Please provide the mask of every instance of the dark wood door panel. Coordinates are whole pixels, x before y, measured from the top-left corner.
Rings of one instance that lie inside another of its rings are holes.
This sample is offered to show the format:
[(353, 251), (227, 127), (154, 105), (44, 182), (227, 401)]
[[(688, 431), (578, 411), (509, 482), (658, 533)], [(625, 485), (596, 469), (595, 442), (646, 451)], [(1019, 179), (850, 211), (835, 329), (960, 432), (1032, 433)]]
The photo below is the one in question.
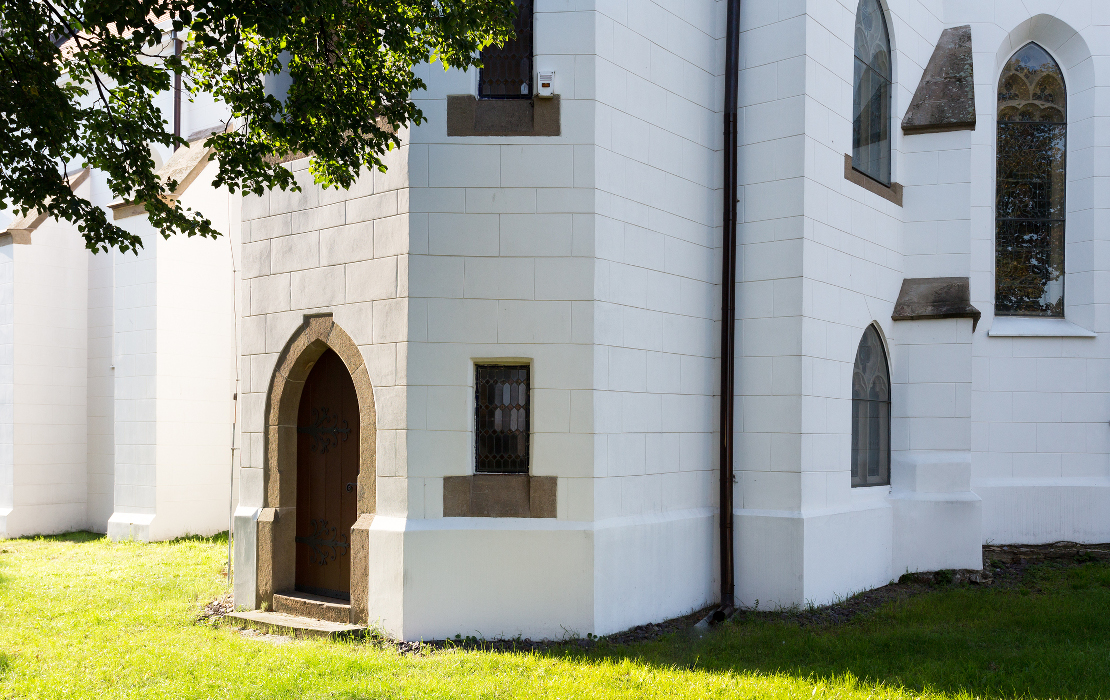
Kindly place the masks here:
[(350, 598), (350, 530), (357, 517), (357, 480), (359, 469), (359, 411), (354, 385), (346, 366), (334, 351), (328, 350), (317, 361), (307, 378), (300, 402), (298, 415), (297, 474), (296, 590), (343, 599)]

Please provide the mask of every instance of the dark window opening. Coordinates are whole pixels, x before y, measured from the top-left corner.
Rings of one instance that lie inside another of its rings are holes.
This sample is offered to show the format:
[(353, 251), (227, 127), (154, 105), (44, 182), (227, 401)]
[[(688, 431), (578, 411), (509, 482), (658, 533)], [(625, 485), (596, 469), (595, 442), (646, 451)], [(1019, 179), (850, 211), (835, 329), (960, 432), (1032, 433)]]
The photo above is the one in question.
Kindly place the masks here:
[(853, 168), (886, 186), (891, 185), (891, 136), (890, 131), (891, 113), (892, 75), (889, 37), (883, 11), (877, 0), (861, 0), (857, 9), (855, 43), (853, 109), (853, 143), (852, 162)]
[(506, 99), (528, 99), (532, 98), (533, 30), (533, 0), (516, 0), (517, 16), (514, 23), (515, 37), (500, 47), (494, 44), (489, 46), (481, 52), (483, 66), (479, 74), (479, 89), (478, 94), (480, 98)]
[(529, 468), (529, 402), (530, 368), (525, 365), (477, 365), (475, 381), (475, 471), (485, 473), (527, 473)]
[(885, 485), (890, 484), (890, 460), (891, 388), (886, 354), (880, 337), (874, 326), (869, 326), (859, 344), (855, 361), (852, 384), (852, 420), (851, 483), (853, 487)]
[(1064, 317), (1064, 282), (1066, 159), (1066, 94), (1062, 72), (1056, 62), (1037, 44), (1031, 42), (1018, 51), (1007, 63), (999, 80), (998, 98), (996, 199), (996, 315)]

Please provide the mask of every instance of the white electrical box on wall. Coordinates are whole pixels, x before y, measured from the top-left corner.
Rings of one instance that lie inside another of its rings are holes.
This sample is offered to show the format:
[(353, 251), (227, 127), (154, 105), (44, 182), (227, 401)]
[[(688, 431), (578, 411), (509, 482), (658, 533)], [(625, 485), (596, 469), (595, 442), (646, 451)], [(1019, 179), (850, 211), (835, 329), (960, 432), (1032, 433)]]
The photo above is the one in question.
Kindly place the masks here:
[(549, 98), (554, 96), (554, 71), (539, 71), (537, 75), (537, 88), (535, 93), (537, 97), (544, 97)]

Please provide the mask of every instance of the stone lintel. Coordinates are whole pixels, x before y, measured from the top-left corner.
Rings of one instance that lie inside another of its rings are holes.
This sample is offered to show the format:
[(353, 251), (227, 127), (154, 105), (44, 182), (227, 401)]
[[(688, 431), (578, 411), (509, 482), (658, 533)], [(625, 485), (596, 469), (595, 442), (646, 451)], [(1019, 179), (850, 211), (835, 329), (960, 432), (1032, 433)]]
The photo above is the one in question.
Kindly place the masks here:
[(962, 130), (974, 130), (976, 123), (973, 68), (972, 37), (970, 25), (946, 28), (942, 33), (921, 79), (902, 123), (903, 133), (915, 134)]
[(533, 476), (526, 474), (474, 474), (467, 476), (444, 477), (443, 500), (444, 517), (505, 517), (528, 518), (556, 518), (556, 492), (557, 476)]
[(447, 136), (559, 136), (561, 132), (560, 115), (560, 99), (557, 95), (552, 98), (516, 99), (478, 99), (472, 95), (447, 95)]
[(936, 278), (912, 278), (904, 279), (892, 316), (893, 321), (957, 318), (971, 318), (973, 322), (973, 333), (982, 313), (970, 303), (969, 277), (938, 277)]

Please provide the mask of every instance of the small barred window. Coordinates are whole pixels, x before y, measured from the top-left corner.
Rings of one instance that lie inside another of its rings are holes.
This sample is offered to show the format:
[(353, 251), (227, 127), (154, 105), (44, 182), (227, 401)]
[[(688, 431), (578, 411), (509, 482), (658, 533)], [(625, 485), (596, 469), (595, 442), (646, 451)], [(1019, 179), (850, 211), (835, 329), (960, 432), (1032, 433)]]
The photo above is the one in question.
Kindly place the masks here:
[(477, 365), (476, 370), (475, 393), (475, 471), (487, 473), (527, 473), (529, 466), (529, 397), (530, 367), (518, 365)]
[(515, 36), (500, 47), (495, 44), (489, 46), (480, 53), (483, 64), (479, 77), (479, 98), (507, 98), (528, 99), (532, 98), (533, 26), (533, 0), (516, 0), (517, 15), (514, 22)]

